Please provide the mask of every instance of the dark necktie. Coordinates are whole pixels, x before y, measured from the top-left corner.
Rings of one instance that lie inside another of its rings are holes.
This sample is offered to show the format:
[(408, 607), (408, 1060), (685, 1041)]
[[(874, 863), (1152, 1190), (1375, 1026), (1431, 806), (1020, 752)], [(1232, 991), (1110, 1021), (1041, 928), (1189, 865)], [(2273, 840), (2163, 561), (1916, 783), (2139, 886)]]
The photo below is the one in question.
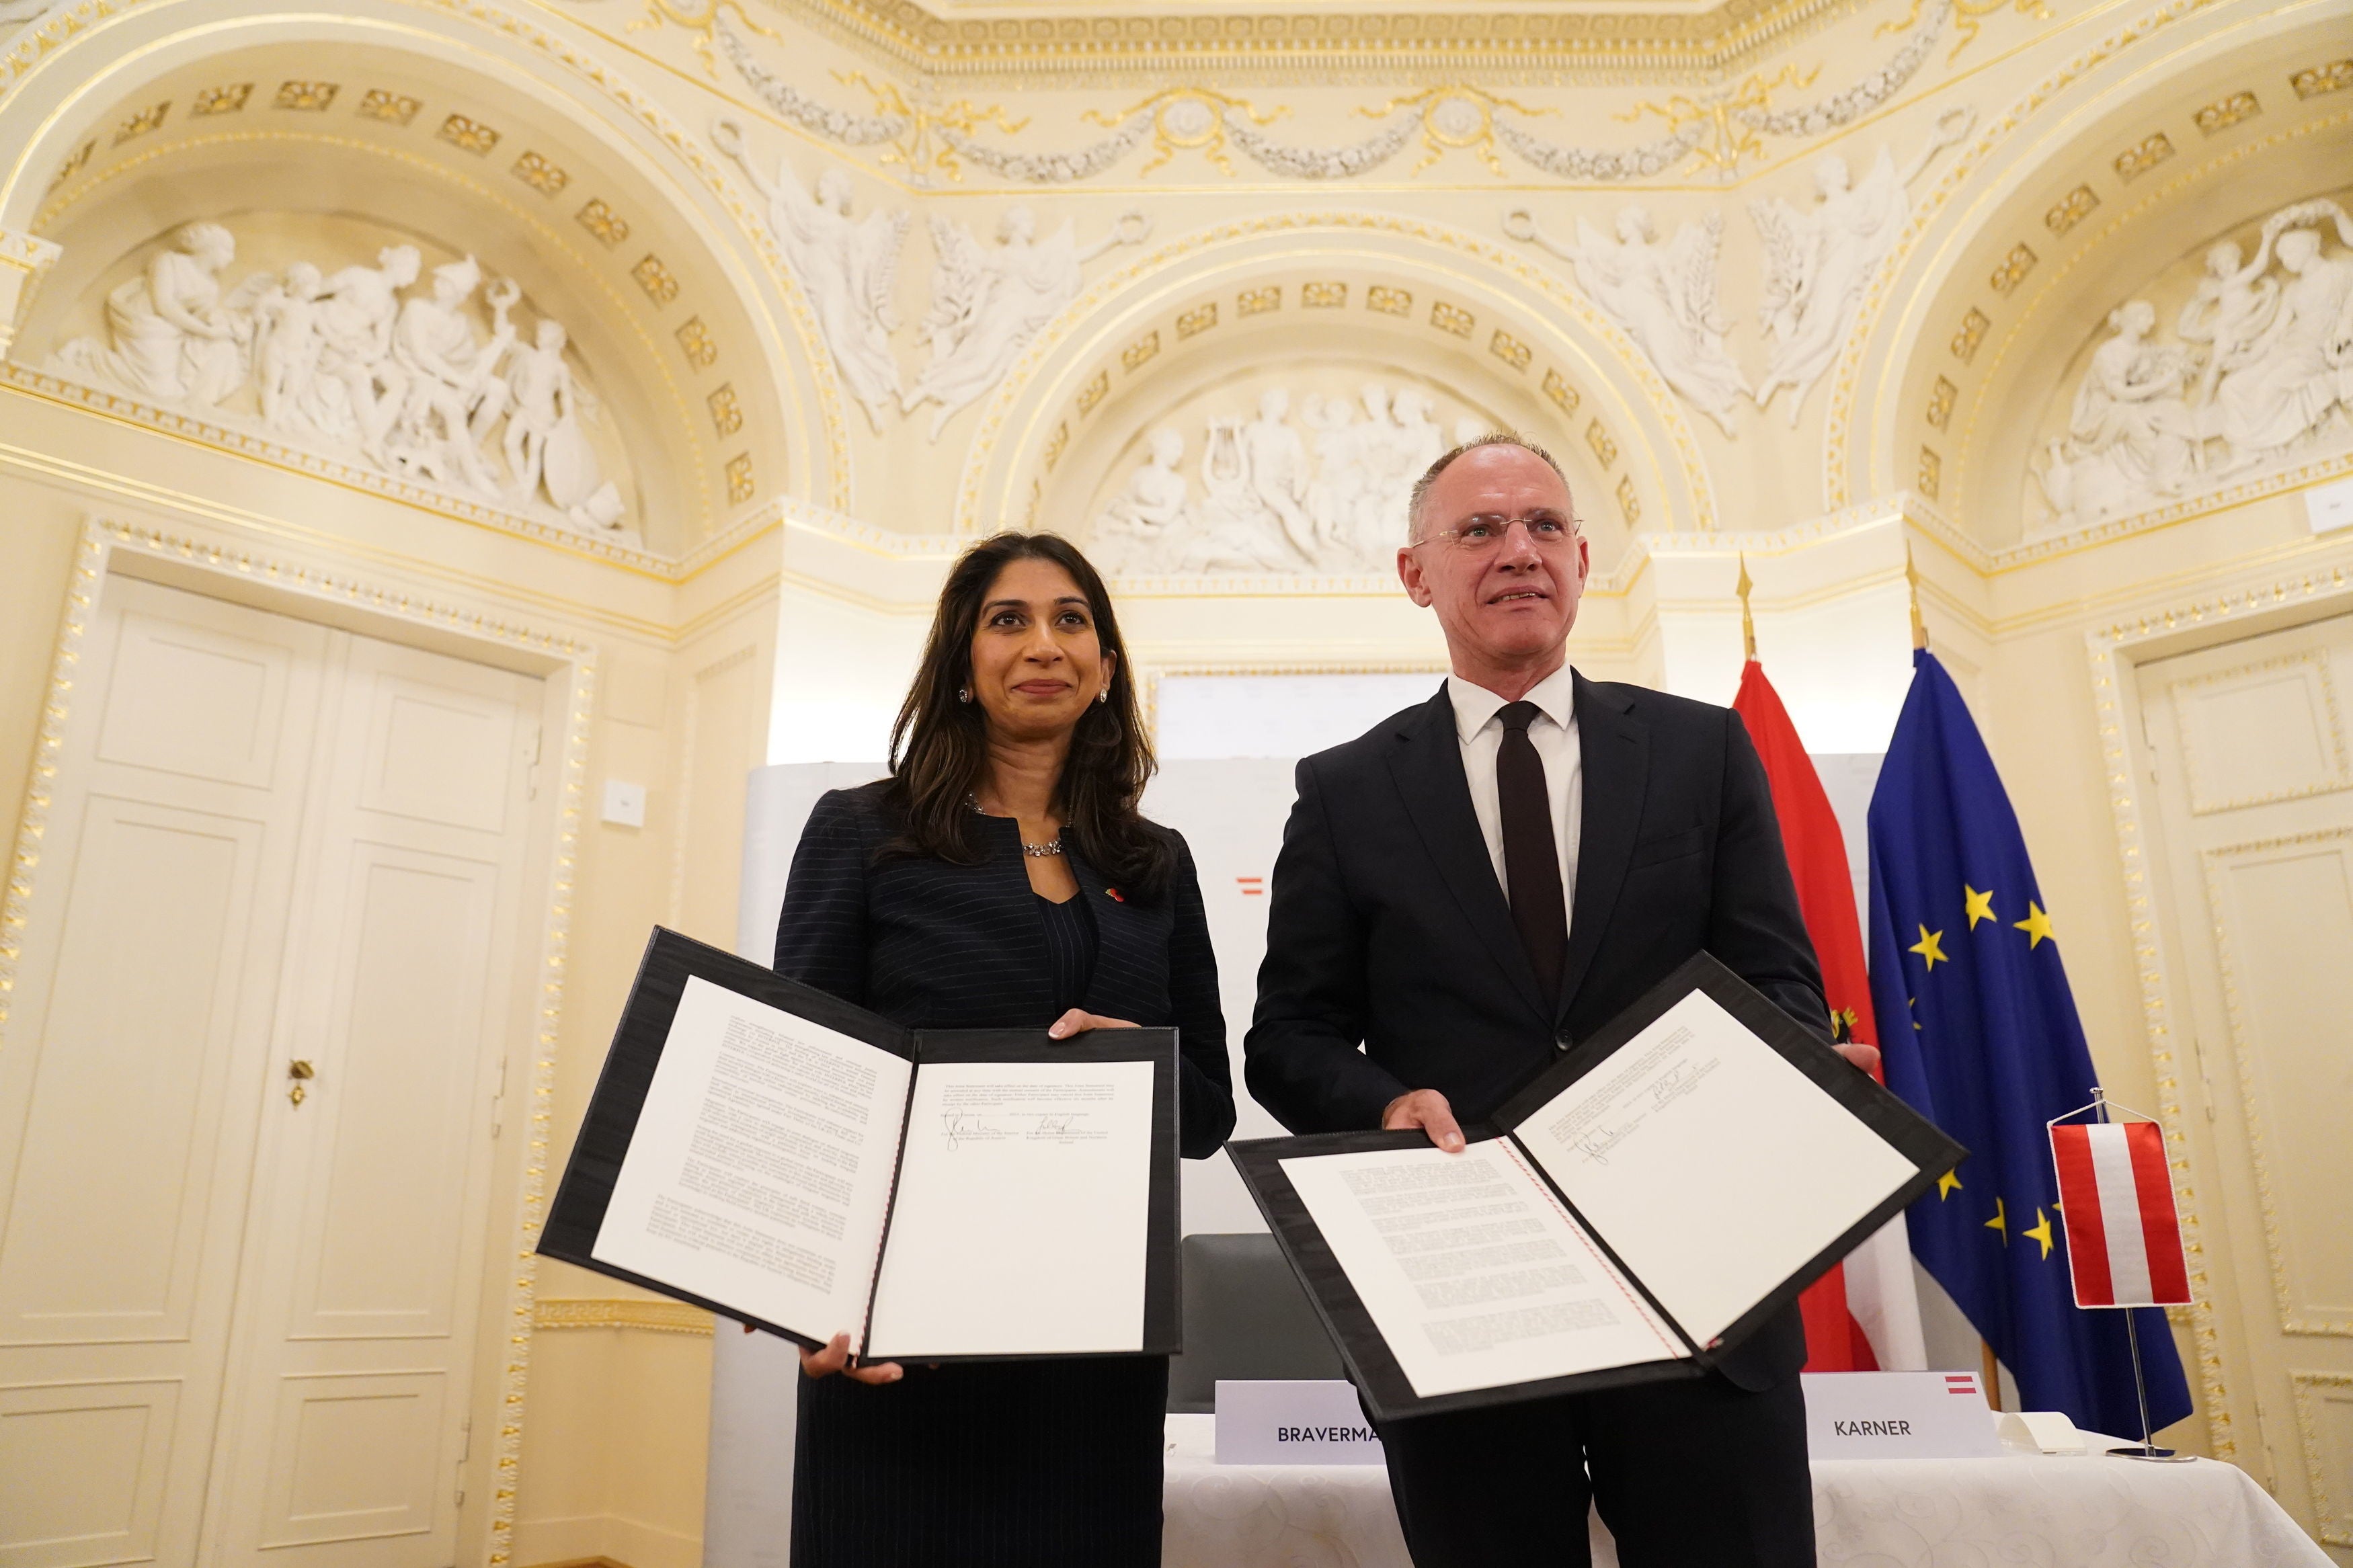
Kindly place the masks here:
[(1544, 765), (1526, 731), (1540, 710), (1532, 702), (1522, 700), (1504, 705), (1498, 715), (1504, 727), (1498, 750), (1496, 770), (1504, 866), (1512, 916), (1546, 1001), (1556, 1002), (1566, 959), (1567, 923), (1558, 851)]

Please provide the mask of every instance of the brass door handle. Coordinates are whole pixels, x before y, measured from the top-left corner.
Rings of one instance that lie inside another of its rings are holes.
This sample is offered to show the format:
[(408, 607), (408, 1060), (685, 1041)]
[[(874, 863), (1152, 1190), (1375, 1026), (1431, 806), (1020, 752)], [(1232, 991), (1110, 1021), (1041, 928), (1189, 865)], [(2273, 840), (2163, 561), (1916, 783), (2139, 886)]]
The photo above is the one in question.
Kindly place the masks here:
[(288, 1079), (294, 1080), (288, 1093), (290, 1103), (299, 1107), (307, 1098), (306, 1081), (315, 1078), (315, 1069), (310, 1060), (298, 1058), (289, 1061)]

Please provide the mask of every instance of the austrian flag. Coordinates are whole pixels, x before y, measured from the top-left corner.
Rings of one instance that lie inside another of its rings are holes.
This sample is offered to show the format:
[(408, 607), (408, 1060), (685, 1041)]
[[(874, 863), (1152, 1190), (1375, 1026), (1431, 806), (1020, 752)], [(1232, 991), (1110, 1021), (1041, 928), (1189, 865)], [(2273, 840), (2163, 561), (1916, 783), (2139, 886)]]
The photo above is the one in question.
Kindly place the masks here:
[(2151, 1121), (2098, 1123), (2055, 1123), (2050, 1129), (2075, 1302), (2081, 1308), (2184, 1305), (2192, 1300), (2160, 1124)]

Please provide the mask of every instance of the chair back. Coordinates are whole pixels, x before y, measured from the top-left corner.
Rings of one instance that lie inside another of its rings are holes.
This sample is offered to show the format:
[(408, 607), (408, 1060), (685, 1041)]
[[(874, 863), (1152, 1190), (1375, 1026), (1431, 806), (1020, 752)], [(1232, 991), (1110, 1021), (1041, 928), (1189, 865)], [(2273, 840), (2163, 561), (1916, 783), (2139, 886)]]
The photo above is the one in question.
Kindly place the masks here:
[(1171, 1361), (1168, 1409), (1174, 1413), (1211, 1413), (1217, 1380), (1293, 1380), (1345, 1378), (1344, 1367), (1307, 1296), (1270, 1234), (1192, 1234), (1182, 1240), (1182, 1318), (1185, 1350)]

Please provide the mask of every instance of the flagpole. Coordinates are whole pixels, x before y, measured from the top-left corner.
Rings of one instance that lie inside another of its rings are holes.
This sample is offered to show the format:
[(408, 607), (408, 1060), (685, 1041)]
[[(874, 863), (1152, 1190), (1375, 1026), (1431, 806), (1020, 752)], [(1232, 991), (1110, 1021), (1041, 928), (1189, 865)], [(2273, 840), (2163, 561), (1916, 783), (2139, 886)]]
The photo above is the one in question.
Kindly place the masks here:
[(1913, 647), (1916, 651), (1928, 647), (1928, 637), (1921, 613), (1919, 598), (1919, 577), (1914, 561), (1911, 547), (1907, 539), (1905, 545), (1905, 575), (1906, 580)]
[[(2121, 1309), (2127, 1328), (2127, 1337), (2144, 1440), (2138, 1448), (2127, 1447), (2109, 1450), (2109, 1456), (2160, 1462), (2185, 1462), (2191, 1457), (2155, 1446), (2149, 1414), (2142, 1357), (2137, 1340), (2137, 1308), (2127, 1307)], [(2103, 1085), (2093, 1085), (2094, 1100), (2090, 1108), (2100, 1124), (2110, 1122), (2109, 1105)]]
[(1739, 574), (1736, 588), (1740, 602), (1745, 658), (1753, 663), (1757, 658), (1757, 647), (1749, 595), (1754, 585), (1746, 569), (1745, 552), (1739, 554)]

